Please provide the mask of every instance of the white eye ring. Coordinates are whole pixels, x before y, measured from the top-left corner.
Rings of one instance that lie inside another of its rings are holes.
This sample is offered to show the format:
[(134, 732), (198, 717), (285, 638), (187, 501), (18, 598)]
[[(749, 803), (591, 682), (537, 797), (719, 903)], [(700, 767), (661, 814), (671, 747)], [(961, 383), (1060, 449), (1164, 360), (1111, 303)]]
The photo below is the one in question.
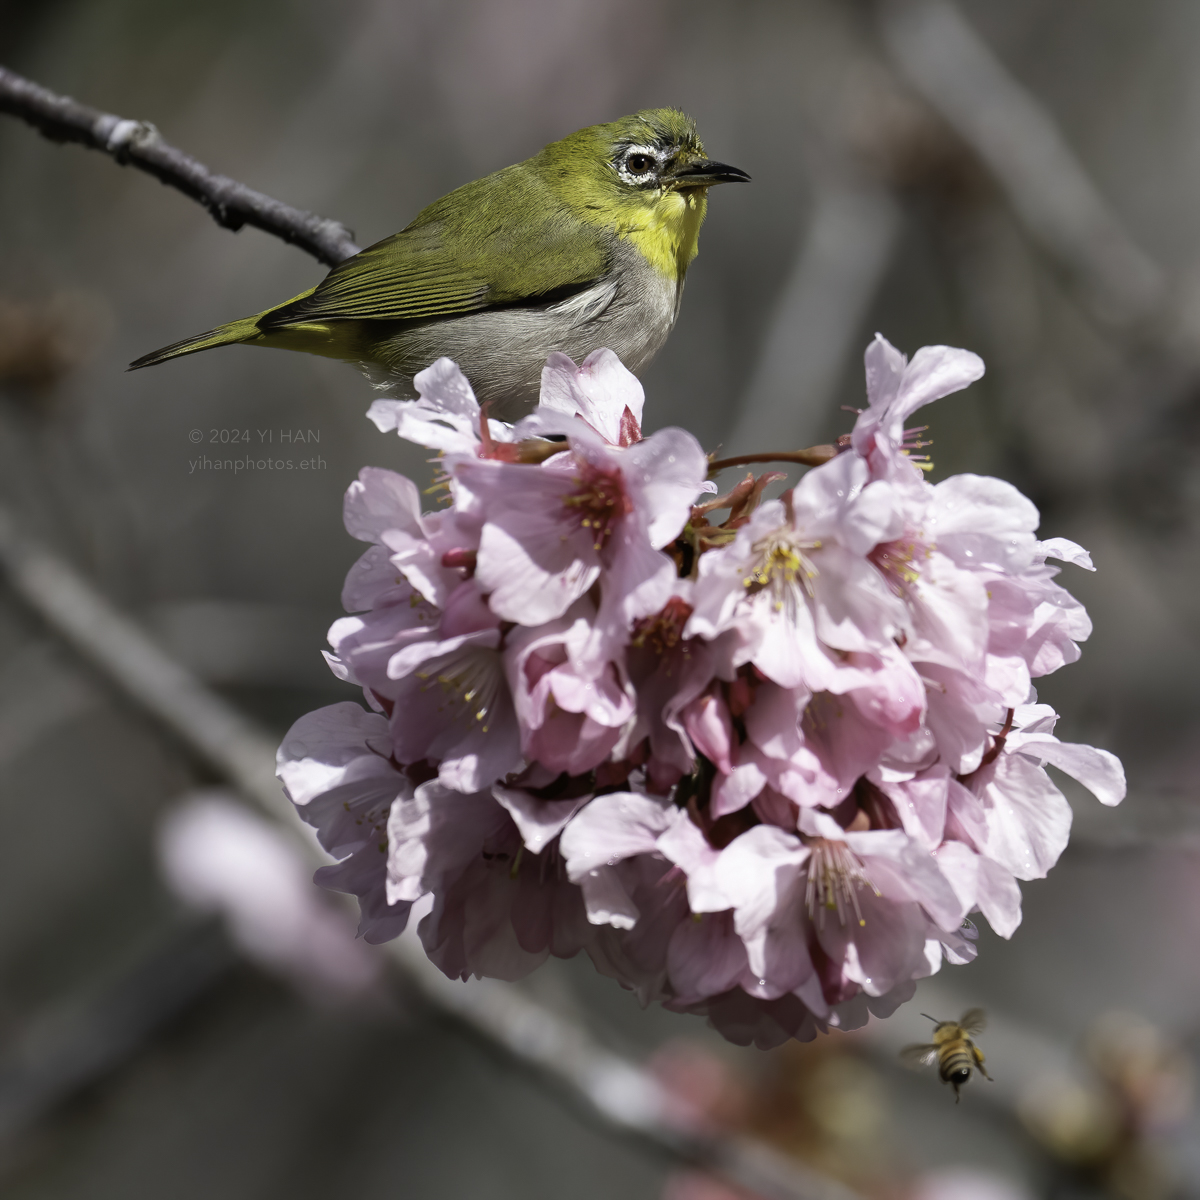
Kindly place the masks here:
[[(627, 183), (636, 185), (643, 183), (654, 176), (661, 164), (661, 152), (653, 146), (633, 145), (625, 148), (615, 164), (619, 175)], [(651, 164), (640, 170), (634, 170), (630, 165), (631, 160), (643, 156)]]

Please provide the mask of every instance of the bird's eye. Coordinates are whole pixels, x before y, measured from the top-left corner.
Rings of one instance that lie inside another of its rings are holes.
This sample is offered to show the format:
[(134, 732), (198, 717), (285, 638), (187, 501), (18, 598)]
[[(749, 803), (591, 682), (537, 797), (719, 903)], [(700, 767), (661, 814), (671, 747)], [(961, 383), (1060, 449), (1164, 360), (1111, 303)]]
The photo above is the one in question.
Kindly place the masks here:
[(656, 164), (656, 160), (648, 154), (640, 152), (635, 152), (628, 155), (625, 161), (626, 168), (633, 174), (640, 175), (650, 172)]

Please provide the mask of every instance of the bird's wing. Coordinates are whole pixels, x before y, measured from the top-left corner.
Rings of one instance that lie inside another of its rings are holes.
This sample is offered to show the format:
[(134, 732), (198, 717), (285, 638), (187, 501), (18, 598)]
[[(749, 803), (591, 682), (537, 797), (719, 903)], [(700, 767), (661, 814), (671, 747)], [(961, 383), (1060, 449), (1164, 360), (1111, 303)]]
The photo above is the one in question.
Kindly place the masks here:
[(456, 190), (426, 209), (409, 227), (337, 265), (313, 291), (261, 316), (260, 328), (337, 319), (430, 319), (504, 305), (544, 302), (566, 298), (604, 276), (609, 266), (603, 231), (573, 215), (551, 190), (521, 164)]
[(929, 1065), (935, 1061), (938, 1053), (938, 1046), (934, 1044), (911, 1044), (904, 1047), (900, 1052), (899, 1056), (902, 1063), (907, 1066), (914, 1067), (920, 1067)]
[(980, 1008), (972, 1008), (963, 1014), (958, 1023), (969, 1036), (982, 1032), (986, 1028), (987, 1020), (985, 1009)]

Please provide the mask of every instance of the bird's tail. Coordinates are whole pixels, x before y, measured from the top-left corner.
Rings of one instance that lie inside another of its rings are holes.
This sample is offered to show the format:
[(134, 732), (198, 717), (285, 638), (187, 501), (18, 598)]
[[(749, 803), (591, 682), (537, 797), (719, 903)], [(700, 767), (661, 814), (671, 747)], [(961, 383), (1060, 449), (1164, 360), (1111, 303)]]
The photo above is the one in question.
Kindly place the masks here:
[(127, 369), (132, 370), (155, 365), (174, 358), (223, 345), (253, 341), (264, 336), (258, 325), (258, 315), (229, 323), (209, 331), (177, 342), (142, 356), (131, 363)]

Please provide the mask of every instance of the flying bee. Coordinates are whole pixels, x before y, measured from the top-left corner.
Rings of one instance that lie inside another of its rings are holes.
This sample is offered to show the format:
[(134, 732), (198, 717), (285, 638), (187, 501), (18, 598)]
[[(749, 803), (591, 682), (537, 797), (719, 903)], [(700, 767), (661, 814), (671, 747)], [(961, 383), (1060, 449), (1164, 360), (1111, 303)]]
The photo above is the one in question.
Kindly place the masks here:
[(925, 1014), (920, 1014), (934, 1022), (933, 1042), (925, 1044), (911, 1044), (900, 1051), (901, 1062), (913, 1067), (929, 1066), (936, 1061), (941, 1080), (953, 1086), (958, 1104), (960, 1088), (968, 1082), (974, 1069), (991, 1081), (984, 1064), (984, 1056), (972, 1039), (972, 1035), (982, 1032), (986, 1025), (986, 1013), (981, 1007), (965, 1011), (958, 1021), (939, 1021)]

